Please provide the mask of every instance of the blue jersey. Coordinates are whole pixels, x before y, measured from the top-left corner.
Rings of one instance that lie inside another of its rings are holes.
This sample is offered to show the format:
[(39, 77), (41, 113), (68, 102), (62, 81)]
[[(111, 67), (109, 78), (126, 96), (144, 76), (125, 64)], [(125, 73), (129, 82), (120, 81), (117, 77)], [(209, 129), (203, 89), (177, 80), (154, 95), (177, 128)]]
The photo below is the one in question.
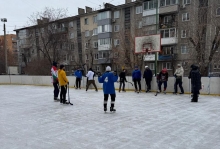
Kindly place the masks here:
[(141, 79), (141, 74), (140, 70), (134, 70), (132, 74), (132, 79)]
[(105, 72), (102, 76), (98, 77), (98, 79), (99, 83), (103, 83), (103, 90), (104, 94), (115, 94), (115, 90), (114, 83), (115, 82), (118, 80), (118, 76), (116, 76), (111, 72)]
[(82, 72), (80, 70), (76, 70), (78, 71), (75, 71), (75, 74), (76, 78), (80, 78), (81, 80), (82, 76)]

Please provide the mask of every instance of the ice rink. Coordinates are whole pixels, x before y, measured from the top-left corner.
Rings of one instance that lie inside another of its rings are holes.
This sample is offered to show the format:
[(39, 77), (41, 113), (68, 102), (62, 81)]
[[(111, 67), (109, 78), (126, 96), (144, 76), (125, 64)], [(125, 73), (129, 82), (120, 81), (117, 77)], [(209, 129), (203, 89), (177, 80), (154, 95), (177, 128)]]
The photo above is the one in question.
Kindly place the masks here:
[(70, 96), (71, 102), (75, 105), (63, 105), (58, 102), (53, 102), (53, 88), (44, 86), (0, 85), (0, 144), (0, 149), (220, 149), (220, 96), (199, 96), (199, 103), (191, 103), (189, 95), (184, 95), (160, 94), (154, 97), (154, 93), (143, 93), (138, 94), (133, 92), (119, 93), (116, 94), (116, 113), (110, 113), (108, 104), (108, 112), (105, 114), (103, 110), (103, 94), (102, 90), (97, 91), (89, 89), (86, 93), (85, 89), (77, 90), (70, 88)]

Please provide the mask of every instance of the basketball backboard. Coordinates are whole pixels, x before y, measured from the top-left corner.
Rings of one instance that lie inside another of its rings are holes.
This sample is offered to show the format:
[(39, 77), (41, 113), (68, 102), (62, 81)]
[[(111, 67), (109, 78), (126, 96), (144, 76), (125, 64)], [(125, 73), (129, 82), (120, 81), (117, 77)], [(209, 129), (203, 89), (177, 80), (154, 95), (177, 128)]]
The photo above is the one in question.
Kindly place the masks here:
[(137, 37), (135, 37), (135, 52), (136, 54), (139, 53), (156, 52), (160, 52), (161, 50), (161, 35), (159, 34), (154, 34), (156, 35), (152, 35)]

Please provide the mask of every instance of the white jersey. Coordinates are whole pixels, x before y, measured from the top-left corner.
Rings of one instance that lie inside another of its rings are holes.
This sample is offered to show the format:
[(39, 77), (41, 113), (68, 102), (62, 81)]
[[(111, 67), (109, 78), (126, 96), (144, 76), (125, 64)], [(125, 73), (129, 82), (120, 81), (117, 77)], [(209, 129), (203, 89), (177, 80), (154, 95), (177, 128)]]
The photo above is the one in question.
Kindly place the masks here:
[(88, 80), (94, 80), (94, 72), (92, 71), (88, 71), (87, 75), (86, 75), (88, 78)]

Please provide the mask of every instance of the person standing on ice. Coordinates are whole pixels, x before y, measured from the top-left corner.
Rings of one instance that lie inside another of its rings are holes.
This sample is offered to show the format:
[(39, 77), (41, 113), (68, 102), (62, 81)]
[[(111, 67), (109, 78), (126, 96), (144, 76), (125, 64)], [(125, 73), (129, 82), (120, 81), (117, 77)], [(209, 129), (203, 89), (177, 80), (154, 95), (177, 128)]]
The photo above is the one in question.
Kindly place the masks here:
[(178, 67), (175, 72), (174, 74), (176, 81), (175, 79), (174, 90), (175, 88), (174, 94), (177, 94), (178, 89), (177, 85), (179, 85), (181, 92), (180, 94), (184, 94), (184, 90), (182, 86), (182, 82), (183, 84), (182, 80), (184, 72), (184, 71), (183, 67), (179, 64), (176, 66)]
[(158, 84), (158, 88), (159, 88), (158, 92), (161, 92), (161, 85), (163, 84), (164, 85), (164, 89), (163, 92), (166, 93), (167, 85), (168, 77), (168, 73), (166, 68), (165, 68), (159, 73), (158, 77), (159, 83)]
[(60, 103), (67, 104), (68, 104), (66, 100), (67, 86), (68, 83), (69, 85), (69, 82), (66, 76), (65, 70), (65, 66), (64, 65), (60, 65), (60, 69), (58, 70), (58, 74), (59, 84), (61, 88), (60, 99)]
[(201, 88), (201, 74), (200, 74), (198, 66), (192, 65), (191, 64), (192, 71), (191, 69), (190, 74), (188, 78), (191, 79), (191, 87), (192, 85), (191, 90), (192, 88), (191, 92), (193, 93), (193, 99), (192, 97), (191, 102), (198, 102), (198, 94), (200, 93), (199, 91)]
[[(141, 82), (140, 84), (141, 78), (141, 72), (138, 68), (138, 66), (135, 66), (135, 69), (132, 73), (132, 79), (134, 83), (135, 88), (135, 92), (139, 93), (141, 90)], [(137, 87), (137, 82), (139, 86), (139, 90)]]
[(116, 71), (115, 73), (111, 72), (111, 67), (109, 66), (106, 67), (106, 71), (102, 76), (99, 72), (98, 77), (98, 79), (99, 83), (103, 83), (103, 87), (104, 99), (104, 110), (106, 113), (107, 109), (107, 104), (109, 95), (110, 93), (111, 99), (111, 104), (110, 111), (113, 112), (117, 110), (115, 109), (114, 108), (116, 95), (115, 91), (114, 82), (117, 82), (118, 78)]
[(77, 88), (81, 89), (81, 83), (82, 77), (82, 73), (79, 67), (75, 72), (74, 74), (76, 77), (76, 89), (79, 89)]
[(145, 70), (143, 76), (143, 77), (145, 80), (147, 87), (146, 93), (149, 92), (150, 92), (151, 88), (151, 83), (153, 75), (152, 72), (148, 66), (145, 66)]
[(93, 83), (94, 88), (95, 86), (96, 91), (98, 91), (97, 87), (95, 83), (94, 77), (95, 75), (92, 69), (93, 68), (90, 68), (86, 76), (88, 79), (88, 83), (86, 87), (86, 91), (87, 91), (91, 83), (92, 85)]
[(55, 62), (54, 60), (53, 65), (51, 69), (51, 73), (52, 77), (50, 78), (52, 78), (52, 82), (54, 87), (54, 101), (59, 101), (58, 97), (59, 93), (59, 86), (58, 77), (57, 62)]
[(126, 72), (125, 74), (126, 70), (124, 68), (123, 70), (119, 75), (120, 79), (119, 77), (119, 84), (120, 82), (119, 87), (119, 93), (121, 90), (121, 85), (122, 87), (122, 91), (126, 92), (125, 91), (125, 82), (127, 82), (126, 76)]

